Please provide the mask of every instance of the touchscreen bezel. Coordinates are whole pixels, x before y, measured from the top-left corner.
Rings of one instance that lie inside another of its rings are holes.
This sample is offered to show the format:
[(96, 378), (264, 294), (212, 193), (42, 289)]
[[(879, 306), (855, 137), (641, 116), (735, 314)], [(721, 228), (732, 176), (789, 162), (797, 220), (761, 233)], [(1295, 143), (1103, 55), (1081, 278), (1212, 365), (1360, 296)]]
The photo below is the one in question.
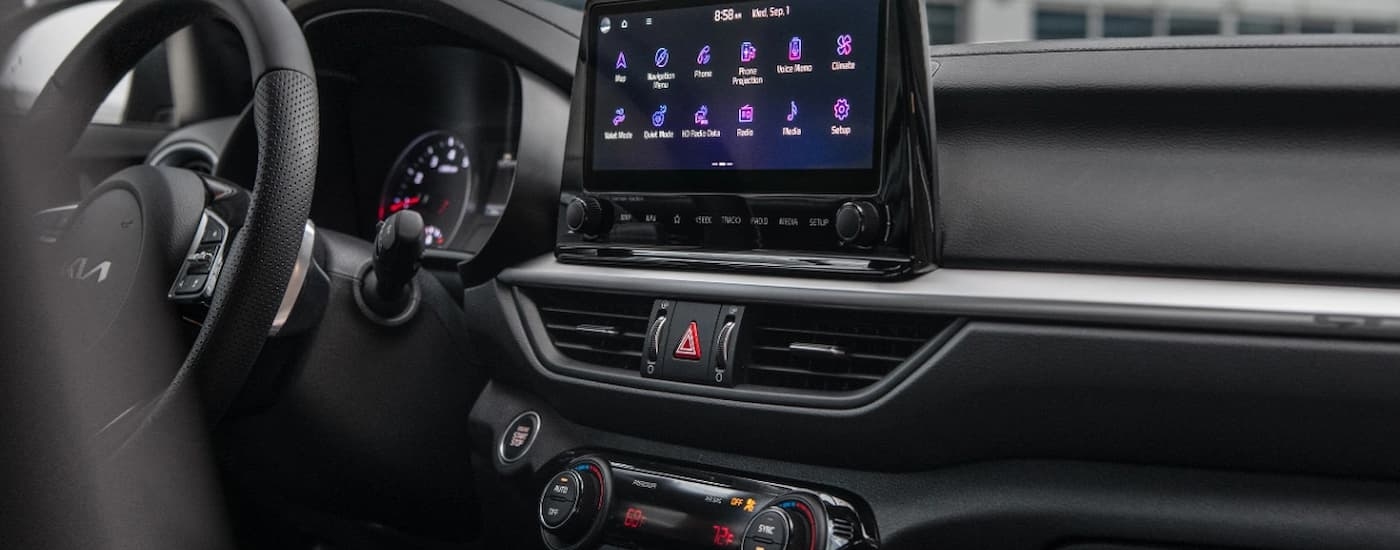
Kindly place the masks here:
[(861, 0), (878, 3), (877, 28), (876, 104), (871, 167), (864, 169), (789, 170), (785, 169), (740, 170), (595, 170), (593, 165), (595, 156), (595, 95), (597, 83), (597, 55), (598, 25), (601, 18), (644, 12), (746, 3), (752, 0), (601, 0), (588, 5), (584, 19), (585, 45), (581, 66), (585, 80), (583, 175), (582, 188), (589, 193), (771, 195), (836, 194), (850, 196), (871, 196), (880, 192), (885, 160), (885, 131), (888, 125), (885, 109), (887, 103), (886, 74), (889, 52), (887, 43), (891, 29), (888, 24), (889, 0)]

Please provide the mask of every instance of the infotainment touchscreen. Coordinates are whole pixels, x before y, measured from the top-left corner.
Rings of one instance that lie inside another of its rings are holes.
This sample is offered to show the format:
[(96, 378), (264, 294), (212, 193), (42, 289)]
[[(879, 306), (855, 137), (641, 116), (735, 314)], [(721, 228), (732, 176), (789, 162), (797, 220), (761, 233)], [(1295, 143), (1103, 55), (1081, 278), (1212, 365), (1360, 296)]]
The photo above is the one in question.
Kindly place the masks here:
[(731, 3), (659, 1), (597, 3), (589, 10), (588, 101), (585, 147), (585, 187), (591, 191), (748, 193), (752, 192), (825, 192), (858, 193), (877, 188), (880, 138), (881, 0), (803, 0)]

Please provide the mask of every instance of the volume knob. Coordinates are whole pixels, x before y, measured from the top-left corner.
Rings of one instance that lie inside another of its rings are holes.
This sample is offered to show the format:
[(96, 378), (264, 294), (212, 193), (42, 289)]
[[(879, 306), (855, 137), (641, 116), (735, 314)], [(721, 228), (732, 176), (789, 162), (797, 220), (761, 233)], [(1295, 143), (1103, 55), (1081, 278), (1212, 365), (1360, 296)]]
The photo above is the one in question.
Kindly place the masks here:
[(595, 237), (607, 231), (611, 221), (610, 209), (608, 204), (593, 197), (576, 197), (569, 204), (566, 211), (565, 219), (566, 225), (571, 232), (589, 237)]
[(841, 205), (836, 213), (835, 226), (838, 238), (846, 245), (861, 247), (866, 247), (876, 244), (883, 238), (885, 231), (885, 224), (880, 208), (871, 202), (865, 201), (850, 201)]

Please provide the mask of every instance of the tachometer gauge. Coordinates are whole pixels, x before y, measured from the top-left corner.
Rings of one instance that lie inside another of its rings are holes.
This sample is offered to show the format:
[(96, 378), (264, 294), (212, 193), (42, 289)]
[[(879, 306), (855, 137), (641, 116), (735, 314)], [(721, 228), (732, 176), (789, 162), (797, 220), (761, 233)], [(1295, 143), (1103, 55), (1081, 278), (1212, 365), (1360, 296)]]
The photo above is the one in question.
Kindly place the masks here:
[(466, 204), (473, 183), (472, 168), (467, 148), (460, 138), (446, 132), (432, 132), (419, 137), (405, 149), (390, 172), (382, 194), (377, 216), (381, 221), (401, 210), (414, 210), (422, 215), (425, 225), (424, 242), (430, 248), (441, 248), (451, 242), (462, 223)]

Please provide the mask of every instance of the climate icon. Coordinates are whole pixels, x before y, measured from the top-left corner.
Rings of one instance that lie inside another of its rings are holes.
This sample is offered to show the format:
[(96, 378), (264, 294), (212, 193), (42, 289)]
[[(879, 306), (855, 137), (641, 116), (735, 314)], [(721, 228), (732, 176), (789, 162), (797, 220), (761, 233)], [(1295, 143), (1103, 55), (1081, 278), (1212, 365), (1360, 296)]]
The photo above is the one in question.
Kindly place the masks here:
[(837, 46), (836, 49), (837, 54), (844, 57), (852, 54), (852, 44), (853, 40), (850, 34), (839, 35), (836, 41)]

